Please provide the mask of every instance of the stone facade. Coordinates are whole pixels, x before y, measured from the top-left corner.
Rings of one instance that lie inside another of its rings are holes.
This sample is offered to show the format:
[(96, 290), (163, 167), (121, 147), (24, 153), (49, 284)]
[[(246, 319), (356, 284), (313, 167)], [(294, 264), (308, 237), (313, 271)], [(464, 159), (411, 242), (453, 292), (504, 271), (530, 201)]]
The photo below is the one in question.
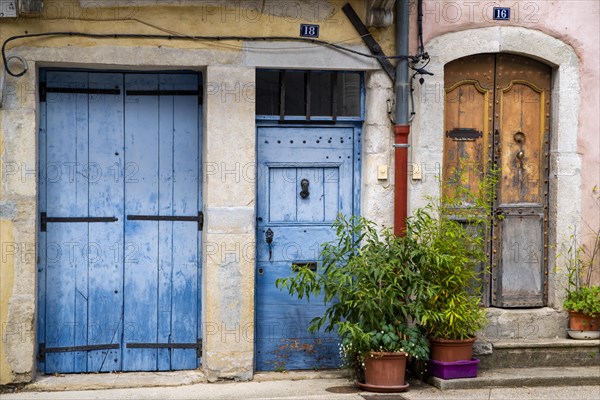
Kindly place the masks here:
[[(195, 70), (203, 72), (204, 92), (202, 139), (204, 213), (207, 217), (203, 234), (203, 367), (211, 381), (223, 378), (252, 379), (254, 360), (253, 327), (254, 312), (255, 180), (253, 166), (256, 161), (255, 68), (282, 68), (364, 70), (366, 95), (362, 153), (361, 214), (389, 227), (393, 220), (393, 137), (388, 104), (394, 97), (392, 82), (373, 59), (317, 45), (289, 41), (209, 41), (142, 39), (96, 39), (63, 37), (22, 40), (8, 46), (8, 55), (17, 55), (27, 60), (29, 71), (20, 78), (5, 76), (0, 113), (0, 326), (0, 385), (32, 381), (36, 373), (37, 243), (38, 71), (40, 67), (140, 70)], [(537, 22), (527, 23), (523, 9), (519, 19), (503, 25), (490, 20), (484, 3), (476, 10), (470, 2), (425, 0), (425, 42), (432, 60), (428, 68), (433, 74), (415, 94), (415, 117), (412, 124), (409, 210), (421, 206), (425, 195), (435, 195), (442, 158), (443, 98), (444, 64), (469, 54), (505, 52), (516, 53), (539, 59), (554, 67), (551, 158), (549, 271), (555, 270), (555, 248), (569, 233), (569, 229), (584, 220), (596, 226), (600, 218), (588, 199), (588, 191), (600, 182), (600, 150), (598, 135), (598, 42), (598, 2), (590, 0), (571, 5), (568, 0), (554, 2), (532, 1), (538, 8)], [(156, 4), (132, 7), (130, 2), (70, 2), (44, 0), (45, 12), (36, 17), (0, 20), (0, 41), (26, 32), (75, 31), (95, 33), (182, 33), (186, 35), (295, 36), (300, 23), (320, 23), (321, 38), (363, 52), (368, 52), (340, 9), (346, 1), (251, 2), (222, 1), (176, 2), (176, 7)], [(564, 336), (565, 319), (561, 310), (563, 274), (551, 274), (548, 307), (531, 312), (490, 309), (492, 323), (481, 336), (488, 340)], [(394, 54), (394, 26), (371, 29), (388, 54)], [(364, 21), (368, 12), (363, 1), (350, 2)], [(381, 165), (390, 171), (388, 179), (377, 180), (377, 171)], [(415, 44), (416, 16), (412, 7), (411, 44)], [(580, 25), (592, 33), (578, 35)], [(258, 9), (255, 3), (268, 4), (268, 8)], [(555, 17), (561, 10), (568, 21)], [(463, 18), (455, 21), (457, 6)], [(474, 18), (465, 19), (469, 9)], [(19, 68), (17, 60), (10, 65)]]

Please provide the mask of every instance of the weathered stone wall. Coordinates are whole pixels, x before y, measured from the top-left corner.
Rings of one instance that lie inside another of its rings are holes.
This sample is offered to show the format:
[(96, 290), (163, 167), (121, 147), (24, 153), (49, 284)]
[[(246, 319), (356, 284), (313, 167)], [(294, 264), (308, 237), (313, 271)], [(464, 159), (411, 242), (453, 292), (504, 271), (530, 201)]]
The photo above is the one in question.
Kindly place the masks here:
[[(0, 271), (0, 321), (2, 328), (0, 347), (0, 384), (31, 381), (35, 373), (37, 296), (36, 273), (37, 196), (37, 68), (45, 66), (72, 68), (147, 70), (185, 69), (202, 71), (204, 80), (202, 179), (205, 226), (202, 237), (203, 271), (202, 293), (203, 315), (203, 367), (211, 381), (221, 378), (252, 379), (254, 359), (254, 319), (255, 135), (255, 67), (361, 70), (368, 71), (367, 120), (363, 135), (373, 136), (369, 157), (365, 157), (364, 185), (367, 198), (382, 198), (389, 204), (383, 207), (375, 206), (379, 201), (364, 202), (367, 214), (380, 221), (391, 224), (391, 186), (385, 181), (376, 181), (376, 164), (391, 164), (389, 149), (390, 135), (385, 103), (391, 96), (391, 83), (374, 60), (338, 51), (327, 47), (295, 42), (200, 42), (185, 40), (111, 40), (58, 37), (51, 39), (24, 40), (7, 51), (27, 59), (29, 71), (21, 78), (7, 77), (0, 116), (0, 165), (2, 176), (0, 187), (0, 241), (2, 248)], [(343, 45), (368, 53), (351, 26), (340, 13), (343, 2), (302, 3), (294, 15), (252, 14), (249, 3), (225, 8), (204, 2), (201, 6), (161, 7), (97, 7), (79, 8), (78, 4), (49, 0), (43, 17), (1, 21), (0, 40), (20, 33), (63, 30), (97, 32), (165, 33), (130, 18), (187, 34), (220, 35), (287, 35), (297, 32), (300, 22), (321, 21), (321, 39), (334, 42), (352, 38)], [(87, 22), (74, 19), (57, 19), (57, 16), (75, 18), (117, 19), (106, 22)], [(353, 2), (355, 9), (364, 16), (364, 3)], [(377, 37), (390, 36), (393, 31), (383, 29)], [(387, 46), (394, 41), (381, 40)]]
[[(7, 77), (0, 114), (0, 323), (0, 384), (30, 381), (35, 373), (36, 334), (37, 136), (37, 68), (47, 66), (82, 68), (143, 70), (187, 69), (203, 71), (205, 83), (203, 118), (203, 191), (206, 220), (203, 235), (203, 279), (204, 367), (210, 380), (221, 378), (251, 379), (253, 370), (254, 223), (255, 185), (252, 166), (255, 161), (254, 72), (256, 67), (359, 70), (366, 71), (366, 118), (363, 127), (361, 214), (390, 227), (393, 220), (393, 161), (391, 125), (387, 102), (393, 99), (392, 83), (374, 60), (316, 45), (293, 42), (202, 42), (189, 40), (133, 39), (92, 39), (66, 37), (23, 40), (8, 47), (8, 53), (25, 57), (30, 71), (21, 78)], [(550, 237), (549, 271), (555, 267), (555, 246), (569, 234), (568, 229), (583, 220), (597, 225), (600, 217), (590, 203), (589, 190), (599, 182), (600, 158), (598, 127), (598, 1), (579, 1), (575, 7), (569, 0), (520, 2), (538, 6), (537, 21), (524, 20), (533, 9), (521, 9), (520, 17), (508, 23), (492, 22), (483, 11), (491, 2), (478, 3), (443, 0), (425, 0), (425, 40), (432, 59), (428, 69), (436, 74), (415, 90), (416, 114), (410, 137), (412, 170), (420, 170), (422, 179), (410, 180), (409, 207), (413, 209), (423, 204), (426, 195), (435, 195), (442, 162), (443, 104), (443, 64), (466, 55), (487, 52), (513, 52), (541, 59), (554, 67), (552, 125)], [(281, 2), (258, 2), (273, 7), (257, 12), (256, 2), (203, 2), (177, 1), (177, 7), (132, 6), (130, 2), (110, 2), (112, 8), (90, 0), (45, 0), (45, 12), (41, 17), (0, 20), (0, 40), (26, 32), (70, 31), (202, 35), (296, 35), (301, 22), (318, 22), (321, 26), (321, 39), (368, 52), (340, 9), (346, 1), (301, 1), (280, 10)], [(489, 339), (564, 336), (561, 308), (563, 274), (550, 275), (550, 307), (530, 313), (490, 310), (492, 324), (482, 335)], [(371, 30), (388, 54), (394, 53), (394, 26)], [(362, 19), (365, 15), (365, 1), (350, 1)], [(416, 36), (416, 9), (412, 7), (411, 44)], [(388, 179), (377, 180), (377, 170), (381, 165), (389, 171)], [(459, 6), (461, 15), (450, 13)]]

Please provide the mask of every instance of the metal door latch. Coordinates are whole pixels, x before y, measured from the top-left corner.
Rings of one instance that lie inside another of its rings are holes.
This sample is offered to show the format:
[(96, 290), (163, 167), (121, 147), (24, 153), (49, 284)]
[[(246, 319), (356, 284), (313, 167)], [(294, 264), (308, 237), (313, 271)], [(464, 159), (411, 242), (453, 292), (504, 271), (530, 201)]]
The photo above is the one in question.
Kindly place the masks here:
[(274, 233), (269, 227), (265, 233), (265, 240), (268, 245), (269, 249), (269, 261), (273, 260), (272, 259), (272, 244), (274, 236)]

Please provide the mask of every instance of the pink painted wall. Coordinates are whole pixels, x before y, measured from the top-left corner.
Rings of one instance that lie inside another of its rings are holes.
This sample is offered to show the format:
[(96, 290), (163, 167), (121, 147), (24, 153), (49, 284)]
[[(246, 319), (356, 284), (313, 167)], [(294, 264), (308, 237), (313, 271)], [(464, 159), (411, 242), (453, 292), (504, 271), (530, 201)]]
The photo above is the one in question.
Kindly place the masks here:
[[(592, 189), (600, 184), (600, 0), (594, 0), (424, 0), (423, 7), (424, 16), (423, 23), (425, 44), (430, 39), (445, 33), (475, 28), (495, 26), (517, 26), (541, 31), (572, 46), (580, 60), (581, 100), (579, 116), (579, 130), (572, 133), (578, 137), (578, 150), (582, 157), (582, 227), (589, 226), (597, 231), (600, 224), (600, 209), (598, 203), (598, 192), (593, 196)], [(492, 21), (492, 9), (498, 7), (511, 7), (511, 21)], [(415, 44), (417, 8), (415, 0), (411, 0), (411, 42)]]

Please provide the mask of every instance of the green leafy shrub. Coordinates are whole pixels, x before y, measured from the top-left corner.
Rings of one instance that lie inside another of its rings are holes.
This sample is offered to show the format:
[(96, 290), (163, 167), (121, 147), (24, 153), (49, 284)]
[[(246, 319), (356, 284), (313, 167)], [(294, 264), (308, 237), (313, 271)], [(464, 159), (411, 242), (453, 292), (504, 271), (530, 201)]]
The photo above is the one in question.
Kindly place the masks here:
[(277, 279), (276, 285), (301, 299), (323, 294), (327, 307), (323, 315), (312, 320), (309, 328), (311, 332), (321, 329), (338, 332), (342, 340), (341, 350), (349, 366), (359, 367), (366, 351), (404, 351), (410, 356), (427, 359), (428, 353), (428, 344), (422, 330), (410, 325), (419, 320), (426, 295), (426, 289), (419, 263), (423, 256), (422, 248), (410, 237), (397, 237), (388, 229), (379, 229), (373, 222), (361, 217), (353, 216), (349, 218), (339, 215), (333, 225), (337, 239), (322, 246), (320, 267), (316, 272), (301, 266), (293, 276)]
[(600, 286), (593, 286), (589, 287), (581, 287), (578, 291), (569, 292), (563, 304), (563, 307), (568, 310), (582, 313), (590, 315), (592, 317), (600, 316)]
[[(563, 308), (570, 311), (581, 312), (589, 315), (593, 317), (600, 315), (600, 286), (593, 284), (594, 273), (599, 269), (600, 263), (600, 227), (594, 228), (588, 225), (588, 231), (592, 233), (589, 235), (591, 240), (588, 244), (581, 244), (581, 238), (576, 229), (573, 229), (573, 233), (569, 238), (568, 243), (561, 246), (557, 255), (557, 259), (562, 261), (562, 266), (566, 273), (567, 281), (567, 285), (566, 289), (567, 295), (563, 303)], [(592, 196), (600, 212), (600, 198), (598, 185), (592, 189)], [(555, 273), (559, 268), (558, 266)]]

